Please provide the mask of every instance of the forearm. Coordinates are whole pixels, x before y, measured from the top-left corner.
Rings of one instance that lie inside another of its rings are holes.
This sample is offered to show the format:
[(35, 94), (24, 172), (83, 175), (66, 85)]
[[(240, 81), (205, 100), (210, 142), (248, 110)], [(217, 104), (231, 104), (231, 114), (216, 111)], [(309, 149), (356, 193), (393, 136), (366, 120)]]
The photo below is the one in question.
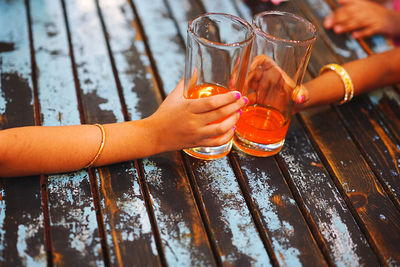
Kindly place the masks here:
[[(396, 48), (384, 53), (378, 54), (359, 60), (353, 61), (343, 65), (343, 66), (349, 74), (352, 80), (354, 87), (354, 94), (356, 95), (384, 86), (394, 84), (400, 81), (400, 48)], [(336, 103), (343, 99), (344, 93), (344, 86), (342, 81), (338, 75), (332, 71), (326, 71), (321, 75), (303, 85), (307, 88), (309, 100), (302, 104), (299, 109), (303, 109), (323, 104)]]
[[(78, 125), (74, 126), (44, 127), (24, 127), (11, 129), (0, 131), (0, 177), (21, 176), (43, 173), (55, 173), (72, 171), (81, 169), (94, 158), (99, 148), (102, 136), (99, 128), (92, 125)], [(103, 125), (106, 133), (106, 139), (103, 151), (94, 165), (99, 166), (132, 159), (137, 158), (145, 157), (151, 154), (158, 153), (154, 135), (149, 129), (147, 119), (138, 121)]]

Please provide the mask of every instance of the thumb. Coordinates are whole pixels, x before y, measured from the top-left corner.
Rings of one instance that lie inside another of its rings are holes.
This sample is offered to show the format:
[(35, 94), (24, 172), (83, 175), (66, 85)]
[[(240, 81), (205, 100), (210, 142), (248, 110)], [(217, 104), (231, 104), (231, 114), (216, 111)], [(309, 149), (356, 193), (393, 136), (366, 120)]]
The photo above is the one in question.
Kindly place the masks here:
[(303, 109), (304, 104), (309, 100), (309, 94), (307, 89), (304, 85), (300, 85), (293, 90), (292, 95), (292, 99), (294, 103), (294, 111), (295, 113)]

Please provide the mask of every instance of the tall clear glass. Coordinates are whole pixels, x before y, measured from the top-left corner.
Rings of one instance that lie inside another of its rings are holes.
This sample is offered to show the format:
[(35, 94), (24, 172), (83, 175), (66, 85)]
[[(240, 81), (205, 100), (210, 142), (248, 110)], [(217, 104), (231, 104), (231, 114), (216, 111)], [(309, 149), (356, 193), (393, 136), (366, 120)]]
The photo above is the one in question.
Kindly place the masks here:
[[(191, 99), (200, 98), (228, 92), (232, 90), (240, 91), (245, 83), (246, 76), (254, 35), (251, 25), (241, 18), (231, 15), (220, 13), (206, 13), (195, 18), (189, 22), (186, 52), (185, 79), (184, 77), (185, 84), (184, 97)], [(215, 147), (198, 147), (183, 150), (188, 154), (199, 159), (216, 159), (224, 156), (228, 154), (232, 146), (232, 140), (223, 145)]]
[(255, 37), (248, 74), (246, 81), (246, 86), (242, 87), (242, 95), (247, 96), (249, 100), (248, 105), (242, 109), (242, 114), (238, 122), (234, 138), (234, 146), (247, 154), (264, 157), (273, 155), (279, 152), (282, 148), (291, 118), (293, 105), (292, 94), (295, 88), (301, 85), (311, 52), (313, 44), (316, 38), (316, 29), (311, 23), (299, 16), (285, 12), (267, 11), (255, 15), (253, 22)]

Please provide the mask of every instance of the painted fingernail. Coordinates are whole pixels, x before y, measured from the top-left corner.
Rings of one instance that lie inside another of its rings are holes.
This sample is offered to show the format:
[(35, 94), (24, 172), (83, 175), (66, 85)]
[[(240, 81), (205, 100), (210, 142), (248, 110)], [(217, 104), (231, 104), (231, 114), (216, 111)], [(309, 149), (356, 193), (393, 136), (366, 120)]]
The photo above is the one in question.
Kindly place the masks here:
[(236, 130), (236, 126), (234, 126), (233, 129), (234, 132)]
[(241, 98), (241, 94), (238, 92), (235, 93), (236, 99), (240, 99)]
[(299, 104), (303, 103), (305, 98), (304, 95), (298, 95), (296, 99), (296, 102)]
[(243, 98), (244, 100), (246, 106), (248, 103), (248, 98), (246, 97)]
[(241, 116), (242, 114), (242, 110), (239, 109), (238, 111)]

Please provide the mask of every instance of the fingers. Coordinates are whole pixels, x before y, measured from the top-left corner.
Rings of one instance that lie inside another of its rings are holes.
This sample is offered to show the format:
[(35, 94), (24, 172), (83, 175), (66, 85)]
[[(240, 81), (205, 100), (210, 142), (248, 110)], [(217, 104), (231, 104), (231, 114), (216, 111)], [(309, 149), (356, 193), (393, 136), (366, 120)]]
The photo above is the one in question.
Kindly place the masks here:
[(235, 130), (235, 126), (234, 126), (240, 117), (240, 112), (236, 112), (222, 121), (218, 123), (210, 124), (203, 128), (201, 134), (205, 139), (199, 140), (200, 146), (214, 146), (221, 145), (227, 142), (231, 139), (233, 135)]
[(212, 96), (193, 100), (192, 99), (188, 99), (190, 107), (190, 111), (196, 114), (199, 114), (209, 112), (215, 110), (224, 106), (232, 103), (240, 99), (242, 97), (241, 96), (240, 92), (236, 91), (233, 91), (226, 93)]
[(204, 116), (205, 119), (207, 124), (211, 124), (217, 122), (224, 119), (228, 116), (232, 115), (233, 113), (237, 113), (241, 114), (241, 110), (240, 109), (248, 103), (248, 99), (244, 97), (230, 104), (224, 106), (220, 108), (206, 113), (202, 113), (201, 116)]
[(352, 33), (352, 37), (358, 39), (356, 38), (361, 38), (370, 36), (378, 32), (372, 27), (366, 27), (360, 30), (355, 31)]
[(333, 26), (334, 22), (333, 18), (334, 18), (332, 14), (327, 16), (326, 16), (324, 20), (323, 25), (326, 29), (331, 29)]
[(217, 137), (210, 138), (202, 140), (201, 146), (211, 147), (220, 146), (229, 142), (233, 137), (235, 130), (233, 127), (232, 129), (228, 131), (224, 134)]
[(293, 100), (295, 104), (293, 108), (294, 113), (298, 112), (304, 108), (304, 104), (308, 102), (309, 100), (309, 94), (307, 88), (303, 85), (300, 86), (295, 88), (295, 90), (293, 90), (292, 96), (292, 100)]

